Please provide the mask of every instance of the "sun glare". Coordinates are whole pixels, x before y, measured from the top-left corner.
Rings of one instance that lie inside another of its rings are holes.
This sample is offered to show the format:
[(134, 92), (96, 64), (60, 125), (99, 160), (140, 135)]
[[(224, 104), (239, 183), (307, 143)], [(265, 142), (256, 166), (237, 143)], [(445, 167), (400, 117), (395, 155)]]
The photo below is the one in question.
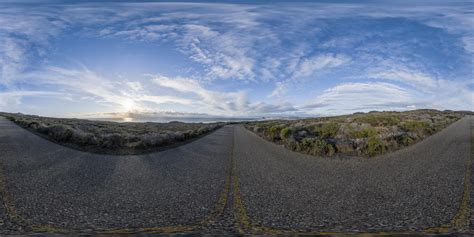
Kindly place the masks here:
[(134, 109), (135, 107), (135, 102), (133, 100), (129, 99), (125, 99), (121, 104), (122, 107), (125, 112), (128, 112)]

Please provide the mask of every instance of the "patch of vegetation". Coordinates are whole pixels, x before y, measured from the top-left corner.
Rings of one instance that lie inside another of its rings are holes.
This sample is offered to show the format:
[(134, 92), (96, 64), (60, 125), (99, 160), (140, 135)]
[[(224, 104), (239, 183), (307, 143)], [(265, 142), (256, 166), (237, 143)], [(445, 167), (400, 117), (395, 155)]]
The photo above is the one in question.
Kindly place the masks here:
[(222, 123), (205, 124), (203, 123), (184, 123), (180, 122), (160, 123), (123, 123), (74, 119), (49, 118), (29, 115), (5, 113), (0, 113), (0, 115), (5, 117), (19, 125), (43, 137), (58, 143), (78, 149), (91, 152), (111, 154), (136, 154), (158, 150), (184, 142), (201, 136), (215, 130), (225, 124)]
[(354, 122), (361, 123), (366, 123), (371, 125), (372, 126), (391, 126), (396, 125), (400, 123), (400, 117), (396, 115), (398, 114), (395, 112), (383, 112), (385, 113), (371, 112), (373, 113), (363, 114), (359, 114), (355, 116), (354, 117)]
[(338, 133), (340, 126), (341, 125), (335, 122), (329, 122), (327, 123), (318, 124), (318, 125), (314, 127), (313, 132), (314, 132), (316, 136), (324, 138), (330, 138), (336, 136), (337, 132)]
[(365, 151), (368, 156), (375, 156), (375, 155), (384, 153), (386, 149), (385, 146), (384, 142), (382, 140), (375, 136), (373, 136), (369, 138), (367, 142), (367, 147)]
[(285, 139), (289, 137), (291, 134), (291, 129), (288, 127), (283, 128), (280, 132), (280, 137), (281, 139)]
[(428, 110), (415, 110), (403, 112), (380, 112), (358, 113), (340, 116), (297, 120), (281, 120), (250, 122), (246, 124), (247, 128), (266, 139), (283, 145), (292, 150), (308, 154), (320, 156), (328, 156), (339, 155), (350, 156), (354, 155), (372, 157), (405, 147), (417, 142), (441, 130), (471, 112), (464, 112)]
[(368, 127), (358, 130), (350, 129), (350, 131), (348, 134), (350, 138), (366, 138), (375, 136), (378, 134), (377, 130), (373, 127)]

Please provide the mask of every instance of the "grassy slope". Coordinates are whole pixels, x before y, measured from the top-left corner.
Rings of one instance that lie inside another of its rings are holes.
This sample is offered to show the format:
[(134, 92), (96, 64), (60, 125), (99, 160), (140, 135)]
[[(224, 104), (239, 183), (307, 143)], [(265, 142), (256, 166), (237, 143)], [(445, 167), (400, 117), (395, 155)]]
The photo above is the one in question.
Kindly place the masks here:
[(123, 123), (74, 119), (51, 118), (20, 114), (0, 113), (0, 116), (3, 116), (34, 133), (50, 140), (69, 147), (89, 152), (109, 154), (138, 154), (148, 152), (161, 150), (187, 142), (204, 135), (222, 126), (222, 123), (205, 124), (201, 123), (183, 123), (179, 122), (163, 123)]
[(247, 123), (246, 127), (260, 136), (270, 141), (283, 145), (292, 150), (313, 155), (330, 157), (335, 155), (362, 156), (371, 157), (402, 148), (417, 142), (437, 132), (466, 115), (466, 112), (427, 110), (416, 110), (404, 112), (381, 112), (357, 113), (350, 115), (288, 121), (284, 120), (253, 122)]

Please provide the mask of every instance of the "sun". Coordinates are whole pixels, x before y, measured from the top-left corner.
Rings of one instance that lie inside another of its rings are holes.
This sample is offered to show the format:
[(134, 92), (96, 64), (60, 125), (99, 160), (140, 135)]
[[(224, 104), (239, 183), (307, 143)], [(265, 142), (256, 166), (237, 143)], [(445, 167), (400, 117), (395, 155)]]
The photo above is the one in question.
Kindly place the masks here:
[(132, 111), (135, 107), (135, 102), (131, 99), (125, 99), (121, 104), (122, 107), (125, 112), (127, 112)]

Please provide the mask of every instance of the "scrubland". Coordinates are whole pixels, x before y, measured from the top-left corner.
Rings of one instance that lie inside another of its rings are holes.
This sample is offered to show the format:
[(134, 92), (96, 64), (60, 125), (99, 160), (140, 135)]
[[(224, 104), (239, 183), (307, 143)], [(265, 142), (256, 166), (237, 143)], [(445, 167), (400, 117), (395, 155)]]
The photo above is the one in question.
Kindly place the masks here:
[(427, 110), (416, 110), (404, 112), (380, 112), (356, 113), (351, 115), (295, 120), (280, 120), (253, 122), (245, 123), (246, 128), (267, 140), (283, 145), (291, 150), (312, 155), (329, 157), (338, 156), (360, 156), (371, 157), (399, 149), (415, 143), (441, 130), (466, 115), (466, 112)]
[(43, 137), (66, 146), (90, 152), (112, 154), (135, 154), (159, 150), (177, 145), (201, 136), (215, 130), (223, 125), (223, 123), (214, 123), (210, 124), (173, 122), (167, 123), (123, 123), (77, 119), (52, 118), (30, 115), (6, 113), (0, 113), (0, 116), (3, 116), (22, 127), (31, 131)]

